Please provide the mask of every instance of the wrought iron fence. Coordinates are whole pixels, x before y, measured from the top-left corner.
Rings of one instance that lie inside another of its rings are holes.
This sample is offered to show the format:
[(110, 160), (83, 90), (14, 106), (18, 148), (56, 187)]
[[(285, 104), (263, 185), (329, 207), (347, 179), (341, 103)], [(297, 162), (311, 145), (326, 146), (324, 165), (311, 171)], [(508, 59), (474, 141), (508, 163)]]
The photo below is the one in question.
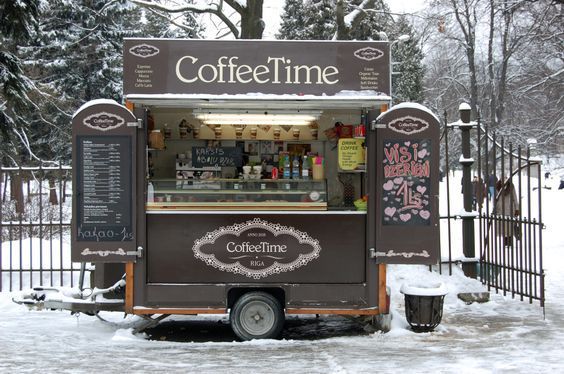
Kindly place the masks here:
[(461, 244), (457, 233), (461, 231), (460, 222), (468, 212), (454, 213), (452, 206), (452, 166), (449, 145), (449, 135), (457, 126), (446, 125), (442, 133), (447, 200), (446, 213), (441, 215), (443, 229), (447, 232), (441, 246), (442, 262), (447, 264), (449, 274), (452, 274), (454, 264), (467, 262), (476, 264), (476, 276), (491, 290), (532, 302), (537, 300), (542, 308), (545, 306), (542, 233), (543, 228), (542, 211), (541, 161), (531, 155), (530, 149), (514, 148), (510, 143), (507, 147), (503, 139), (498, 139), (495, 134), (490, 134), (487, 126), (477, 121), (472, 140), (474, 145), (473, 154), (476, 166), (472, 169), (475, 176), (472, 192), (474, 201), (472, 214), (477, 225), (475, 229), (476, 255), (474, 259), (458, 255), (456, 250)]
[(80, 264), (72, 263), (70, 259), (71, 178), (72, 172), (70, 166), (61, 166), (51, 167), (39, 166), (37, 167), (0, 167), (0, 291), (11, 291), (40, 286), (50, 287), (55, 286), (75, 286), (80, 272)]

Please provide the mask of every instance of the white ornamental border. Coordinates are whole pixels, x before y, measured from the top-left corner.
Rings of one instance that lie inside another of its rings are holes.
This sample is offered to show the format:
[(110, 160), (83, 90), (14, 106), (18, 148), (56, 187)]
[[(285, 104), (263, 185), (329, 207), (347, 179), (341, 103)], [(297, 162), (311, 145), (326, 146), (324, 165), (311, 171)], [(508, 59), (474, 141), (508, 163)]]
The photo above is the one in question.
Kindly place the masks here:
[[(430, 127), (429, 123), (426, 121), (420, 118), (411, 116), (408, 116), (410, 115), (399, 118), (398, 118), (388, 124), (388, 128), (396, 132), (409, 135), (417, 133), (424, 131)], [(390, 126), (394, 123), (399, 122), (401, 122), (407, 119), (415, 120), (419, 121), (425, 125), (425, 126), (418, 130), (408, 131), (410, 132), (403, 130), (395, 128), (397, 127)]]
[(415, 256), (422, 257), (430, 257), (430, 255), (425, 249), (421, 252), (396, 252), (393, 250), (389, 250), (386, 252), (377, 252), (375, 253), (376, 257), (403, 257), (407, 259), (411, 258)]
[(81, 253), (82, 256), (95, 255), (97, 255), (101, 257), (106, 257), (110, 255), (116, 255), (123, 256), (127, 255), (127, 251), (126, 253), (122, 248), (118, 248), (117, 250), (113, 251), (109, 250), (97, 251), (93, 251), (88, 248), (85, 248)]
[[(306, 233), (299, 231), (292, 227), (288, 227), (278, 224), (274, 224), (259, 218), (255, 218), (243, 223), (225, 227), (221, 227), (215, 231), (209, 232), (203, 237), (196, 240), (192, 250), (194, 251), (195, 257), (216, 268), (221, 271), (226, 271), (246, 276), (250, 278), (258, 279), (271, 275), (294, 270), (305, 265), (312, 260), (319, 257), (321, 247), (318, 240), (312, 238)], [(217, 260), (214, 254), (206, 254), (201, 251), (201, 247), (206, 244), (214, 244), (219, 237), (230, 234), (240, 236), (243, 232), (253, 228), (259, 228), (267, 230), (274, 234), (274, 236), (285, 235), (290, 235), (296, 238), (300, 244), (308, 244), (314, 249), (310, 254), (300, 254), (297, 259), (290, 263), (286, 264), (280, 264), (276, 261), (268, 267), (260, 270), (250, 269), (242, 265), (238, 261), (232, 264), (227, 264)]]
[[(115, 129), (122, 126), (125, 122), (124, 118), (118, 115), (112, 113), (104, 112), (98, 112), (100, 113), (95, 113), (88, 116), (83, 119), (83, 124), (86, 126), (96, 130), (103, 131), (107, 131)], [(114, 125), (106, 128), (102, 128), (98, 126), (94, 126), (87, 122), (87, 120), (89, 120), (93, 118), (104, 116), (104, 115), (109, 117), (118, 119), (118, 122)]]

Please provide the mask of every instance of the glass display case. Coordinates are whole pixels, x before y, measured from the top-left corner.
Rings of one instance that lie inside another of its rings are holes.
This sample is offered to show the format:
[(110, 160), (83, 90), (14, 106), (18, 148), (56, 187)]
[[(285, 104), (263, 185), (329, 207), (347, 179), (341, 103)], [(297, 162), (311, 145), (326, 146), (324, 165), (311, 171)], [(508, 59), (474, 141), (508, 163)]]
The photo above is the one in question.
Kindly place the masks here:
[(272, 179), (164, 179), (153, 179), (149, 181), (146, 207), (147, 211), (170, 210), (209, 210), (213, 209), (224, 210), (327, 210), (326, 180)]

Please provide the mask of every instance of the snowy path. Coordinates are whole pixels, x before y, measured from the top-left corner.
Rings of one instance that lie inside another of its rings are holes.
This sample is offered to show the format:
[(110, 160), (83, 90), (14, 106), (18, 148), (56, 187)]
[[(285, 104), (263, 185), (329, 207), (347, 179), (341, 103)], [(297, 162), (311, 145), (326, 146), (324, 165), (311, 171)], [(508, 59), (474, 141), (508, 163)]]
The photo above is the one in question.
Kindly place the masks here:
[[(493, 293), (490, 303), (466, 305), (456, 298), (456, 291), (484, 290), (478, 282), (464, 278), (458, 271), (451, 277), (428, 272), (425, 267), (392, 266), (389, 271), (394, 319), (392, 330), (388, 334), (376, 333), (368, 334), (348, 320), (336, 318), (311, 319), (299, 322), (291, 321), (284, 340), (272, 341), (235, 342), (228, 325), (212, 319), (184, 322), (179, 326), (180, 333), (192, 329), (186, 340), (195, 342), (176, 342), (145, 339), (141, 336), (133, 336), (128, 328), (129, 319), (123, 320), (121, 315), (107, 314), (120, 328), (105, 324), (94, 317), (84, 316), (76, 318), (65, 312), (29, 311), (11, 302), (9, 293), (0, 294), (0, 373), (24, 372), (115, 373), (162, 372), (173, 373), (276, 373), (280, 372), (341, 373), (405, 372), (410, 373), (531, 373), (564, 372), (562, 357), (564, 335), (564, 237), (561, 233), (561, 210), (564, 199), (564, 191), (553, 190), (544, 193), (544, 219), (548, 229), (544, 231), (546, 283), (546, 320), (537, 302), (532, 305)], [(432, 282), (439, 280), (446, 282), (450, 292), (445, 299), (443, 322), (433, 333), (416, 334), (407, 329), (403, 311), (403, 301), (398, 289), (403, 281), (416, 278)]]

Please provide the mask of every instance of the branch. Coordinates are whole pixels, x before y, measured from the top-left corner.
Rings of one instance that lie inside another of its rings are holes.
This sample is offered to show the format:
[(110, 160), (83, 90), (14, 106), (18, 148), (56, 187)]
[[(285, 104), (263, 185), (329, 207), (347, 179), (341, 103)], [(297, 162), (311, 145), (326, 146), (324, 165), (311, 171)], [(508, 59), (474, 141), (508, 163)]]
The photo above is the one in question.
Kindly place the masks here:
[(529, 86), (525, 88), (524, 92), (528, 92), (539, 86), (543, 85), (544, 84), (551, 79), (555, 78), (561, 74), (564, 73), (564, 69), (561, 69), (555, 73), (550, 75), (539, 82), (533, 85)]
[(191, 12), (199, 14), (208, 13), (217, 16), (228, 27), (235, 38), (239, 38), (240, 33), (237, 27), (223, 11), (223, 0), (220, 0), (219, 4), (213, 3), (209, 6), (186, 5), (182, 6), (170, 6), (143, 0), (128, 0), (133, 3), (144, 8), (159, 10), (168, 13), (176, 13)]
[[(189, 27), (175, 20), (170, 18), (154, 9), (148, 8), (147, 8), (150, 12), (160, 18), (164, 19), (168, 21), (172, 24), (180, 28), (189, 32), (194, 31), (195, 31), (195, 29), (191, 27)], [(195, 34), (196, 38), (200, 39), (199, 35)]]

